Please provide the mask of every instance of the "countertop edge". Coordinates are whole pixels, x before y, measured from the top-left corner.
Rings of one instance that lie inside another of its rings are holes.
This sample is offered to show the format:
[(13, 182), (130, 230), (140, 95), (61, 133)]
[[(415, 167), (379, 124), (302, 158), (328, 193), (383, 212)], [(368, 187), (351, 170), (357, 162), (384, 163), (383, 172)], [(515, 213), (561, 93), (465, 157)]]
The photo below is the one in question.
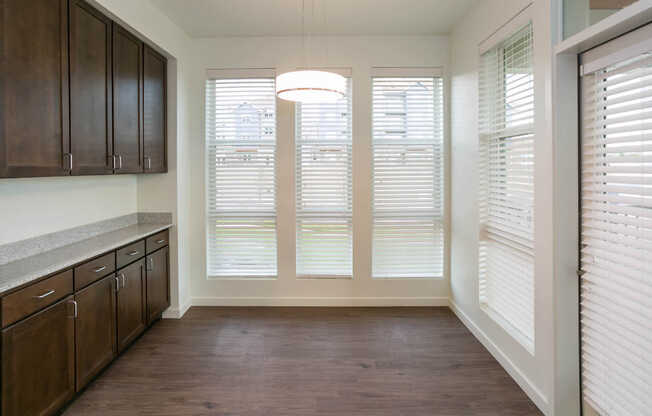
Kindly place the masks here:
[[(119, 239), (104, 246), (100, 249), (94, 249), (71, 256), (66, 256), (65, 261), (52, 263), (47, 266), (32, 270), (15, 278), (9, 283), (0, 286), (0, 296), (3, 296), (9, 292), (35, 282), (56, 273), (70, 268), (78, 264), (94, 258), (103, 254), (117, 249), (128, 244), (173, 227), (173, 223), (163, 223), (161, 224), (135, 224), (131, 226), (116, 230), (89, 238), (70, 245), (58, 248), (51, 251), (65, 250), (77, 244), (87, 243), (91, 240), (104, 238), (113, 233), (123, 232), (127, 229), (133, 227), (144, 226), (153, 227), (146, 231), (138, 233), (138, 232), (131, 236)], [(0, 266), (0, 272), (5, 267), (9, 267), (16, 264), (29, 261), (30, 257)], [(38, 254), (35, 256), (47, 255), (48, 252)]]

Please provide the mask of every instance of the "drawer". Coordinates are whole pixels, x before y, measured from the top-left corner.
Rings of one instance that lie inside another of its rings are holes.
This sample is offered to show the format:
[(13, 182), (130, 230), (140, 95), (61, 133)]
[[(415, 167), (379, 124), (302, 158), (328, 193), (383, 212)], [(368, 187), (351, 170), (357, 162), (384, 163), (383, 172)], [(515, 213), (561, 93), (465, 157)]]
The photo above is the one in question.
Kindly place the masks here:
[(149, 254), (156, 250), (169, 244), (169, 231), (165, 230), (147, 238), (146, 241), (146, 246), (147, 254)]
[(39, 310), (48, 306), (65, 297), (73, 292), (73, 270), (71, 269), (56, 275), (10, 294), (2, 298), (2, 326), (5, 327)]
[(145, 243), (144, 239), (139, 241), (131, 244), (118, 250), (117, 251), (116, 260), (118, 270), (119, 269), (145, 256)]
[(75, 290), (80, 289), (97, 280), (115, 271), (116, 267), (115, 252), (110, 253), (96, 258), (76, 267), (74, 270), (74, 282)]

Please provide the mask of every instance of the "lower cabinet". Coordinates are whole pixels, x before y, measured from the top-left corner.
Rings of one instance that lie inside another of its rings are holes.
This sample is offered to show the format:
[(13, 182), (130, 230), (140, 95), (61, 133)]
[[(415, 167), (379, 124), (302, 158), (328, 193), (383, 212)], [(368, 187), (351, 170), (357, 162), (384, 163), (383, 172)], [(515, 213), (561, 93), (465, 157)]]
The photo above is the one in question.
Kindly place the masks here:
[(73, 298), (70, 296), (36, 314), (7, 328), (2, 331), (2, 416), (52, 415), (75, 394), (75, 327)]
[(161, 316), (162, 312), (170, 306), (168, 272), (169, 263), (168, 246), (148, 255), (146, 261), (147, 269), (146, 300), (147, 324), (150, 324)]
[[(153, 235), (146, 251), (146, 240), (142, 239), (15, 291), (0, 296), (0, 310), (2, 314), (1, 347), (0, 416), (49, 416), (55, 414), (136, 339), (169, 305), (169, 251), (166, 232)], [(108, 275), (100, 278), (102, 272)]]
[(118, 351), (122, 351), (125, 348), (144, 330), (146, 325), (145, 312), (145, 267), (144, 269), (145, 260), (142, 259), (118, 271), (117, 276), (120, 284), (117, 296), (117, 333)]
[(118, 280), (114, 275), (110, 275), (76, 293), (75, 298), (77, 305), (77, 316), (75, 320), (76, 340), (76, 391), (80, 390), (117, 355), (116, 328), (116, 292), (118, 288)]

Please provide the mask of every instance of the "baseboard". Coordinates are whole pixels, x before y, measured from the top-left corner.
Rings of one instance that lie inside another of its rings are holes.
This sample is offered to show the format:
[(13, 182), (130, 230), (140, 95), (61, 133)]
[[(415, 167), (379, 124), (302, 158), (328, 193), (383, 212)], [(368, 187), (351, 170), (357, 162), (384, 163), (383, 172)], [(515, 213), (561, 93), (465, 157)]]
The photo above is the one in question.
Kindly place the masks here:
[(192, 299), (192, 306), (268, 306), (272, 307), (276, 306), (295, 307), (299, 306), (304, 307), (318, 306), (329, 307), (404, 307), (427, 306), (449, 306), (448, 297), (412, 297), (400, 298), (390, 297), (319, 297), (230, 297), (226, 298), (214, 297), (198, 297)]
[(544, 414), (548, 414), (549, 407), (549, 403), (547, 398), (531, 381), (509, 358), (463, 311), (459, 308), (452, 298), (449, 302), (449, 307), (455, 314), (492, 355), (501, 365), (535, 404)]
[(182, 305), (178, 308), (173, 308), (171, 307), (164, 311), (162, 317), (164, 319), (181, 319), (188, 310), (192, 305), (189, 300)]

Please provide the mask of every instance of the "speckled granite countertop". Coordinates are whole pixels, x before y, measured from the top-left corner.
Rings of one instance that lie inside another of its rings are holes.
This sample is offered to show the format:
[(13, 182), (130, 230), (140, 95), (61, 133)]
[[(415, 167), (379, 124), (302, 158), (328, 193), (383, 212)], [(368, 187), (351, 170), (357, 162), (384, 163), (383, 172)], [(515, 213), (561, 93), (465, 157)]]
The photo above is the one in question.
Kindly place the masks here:
[(51, 250), (5, 264), (0, 265), (0, 294), (74, 265), (125, 245), (171, 227), (171, 221), (161, 223), (139, 223), (105, 233)]

